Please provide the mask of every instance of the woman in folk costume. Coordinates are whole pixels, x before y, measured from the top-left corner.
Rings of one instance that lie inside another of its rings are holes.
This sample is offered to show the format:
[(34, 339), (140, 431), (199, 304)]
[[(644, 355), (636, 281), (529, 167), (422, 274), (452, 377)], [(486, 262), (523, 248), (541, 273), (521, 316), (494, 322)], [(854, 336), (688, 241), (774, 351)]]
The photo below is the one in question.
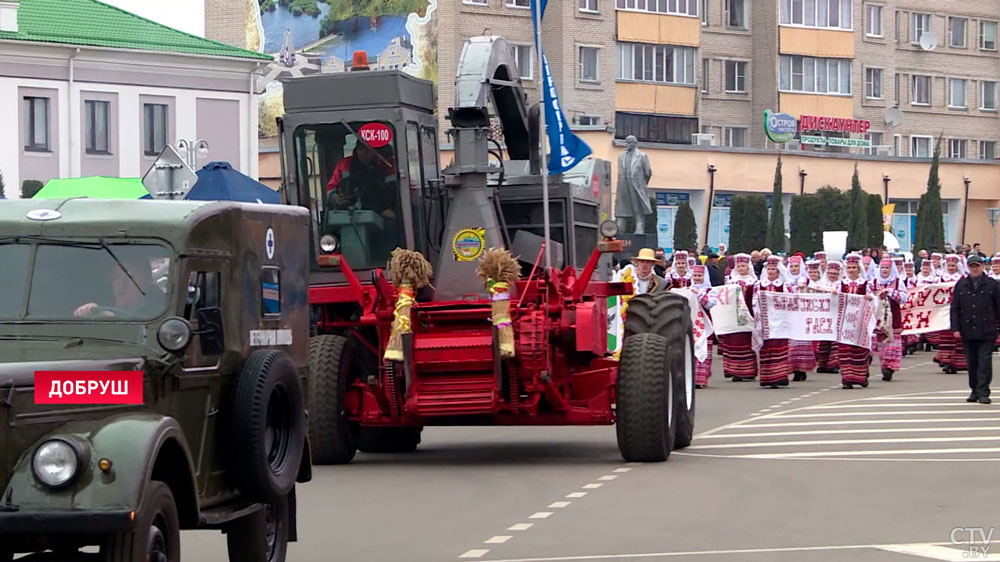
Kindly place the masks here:
[[(945, 373), (953, 374), (967, 369), (963, 346), (961, 340), (954, 337), (950, 329), (938, 332), (939, 352), (935, 358)], [(939, 276), (939, 283), (953, 283), (965, 277), (961, 269), (961, 261), (959, 256), (955, 254), (948, 254), (945, 259), (945, 269)]]
[(681, 288), (691, 286), (691, 272), (688, 261), (689, 253), (683, 250), (679, 250), (673, 253), (673, 264), (670, 270), (667, 271), (664, 277), (671, 288)]
[[(836, 341), (815, 341), (814, 346), (817, 368), (816, 373), (839, 373), (838, 348)], [(840, 261), (830, 261), (827, 265), (824, 277), (818, 281), (811, 281), (808, 287), (809, 292), (838, 292), (843, 266)]]
[(805, 284), (807, 288), (822, 280), (822, 273), (819, 260), (811, 259), (805, 262), (806, 266), (806, 273), (807, 279)]
[[(939, 282), (938, 274), (934, 271), (932, 262), (927, 259), (921, 261), (920, 271), (914, 276), (914, 280), (912, 288), (915, 290), (927, 285), (935, 284)], [(938, 332), (923, 333), (919, 337), (925, 351), (931, 351), (933, 346), (939, 345)], [(937, 353), (934, 357), (935, 362), (939, 362), (939, 356)]]
[(863, 255), (861, 259), (862, 261), (862, 269), (863, 275), (866, 279), (870, 279), (874, 276), (877, 271), (877, 265), (873, 259), (870, 255)]
[(879, 354), (883, 381), (891, 381), (894, 373), (900, 369), (902, 357), (902, 326), (901, 305), (906, 302), (907, 294), (905, 282), (900, 278), (894, 262), (889, 257), (883, 257), (880, 263), (879, 271), (870, 282), (869, 292), (882, 300), (884, 305), (888, 306), (888, 312), (883, 320), (882, 330), (878, 330), (876, 348)]
[[(701, 306), (710, 317), (710, 309), (715, 306), (717, 300), (712, 290), (712, 285), (706, 277), (706, 266), (696, 264), (691, 270), (692, 283), (690, 287), (697, 296)], [(695, 361), (695, 388), (703, 388), (707, 386), (711, 373), (713, 345), (711, 336), (707, 340), (708, 350), (705, 361)]]
[[(791, 369), (789, 358), (789, 339), (766, 339), (759, 351), (760, 375), (760, 386), (774, 388), (781, 386), (788, 386)], [(790, 293), (794, 292), (794, 288), (786, 282), (782, 271), (781, 258), (777, 256), (768, 256), (763, 276), (753, 286), (752, 304), (755, 317), (760, 318), (760, 292), (777, 292)]]
[[(724, 376), (736, 382), (755, 379), (757, 375), (757, 357), (752, 347), (752, 332), (738, 332), (719, 336), (720, 343), (723, 353)], [(726, 284), (732, 284), (740, 286), (743, 291), (739, 295), (743, 297), (745, 303), (749, 306), (752, 301), (752, 291), (756, 278), (750, 263), (751, 259), (749, 254), (741, 253), (734, 257), (735, 268), (726, 279)]]
[(1000, 280), (1000, 253), (996, 253), (990, 258), (989, 265), (989, 272), (986, 274), (990, 277), (996, 280)]
[[(910, 260), (905, 260), (903, 264), (904, 273), (902, 279), (909, 295), (916, 289), (917, 281), (914, 262)], [(922, 337), (919, 335), (908, 335), (903, 336), (904, 354), (913, 354), (920, 346)]]
[(825, 275), (827, 270), (828, 260), (827, 253), (824, 251), (818, 251), (813, 254), (814, 258), (820, 262), (820, 270), (823, 275)]
[[(868, 386), (870, 350), (867, 348), (838, 342), (838, 359), (843, 389), (852, 389), (855, 384), (864, 387)], [(874, 298), (868, 292), (868, 283), (862, 274), (861, 267), (861, 256), (857, 254), (850, 254), (845, 258), (846, 264), (846, 274), (839, 284), (839, 292), (858, 295), (865, 295), (870, 299)]]
[(936, 252), (931, 253), (931, 258), (932, 270), (934, 274), (940, 275), (943, 271), (944, 267), (942, 261), (944, 257), (943, 253)]
[[(816, 361), (813, 341), (807, 340), (789, 340), (789, 358), (793, 375), (793, 381), (807, 381), (807, 373), (816, 369)], [(802, 266), (803, 260), (801, 256), (794, 255), (789, 258), (785, 276), (786, 283), (792, 287), (795, 292), (806, 292), (810, 278)], [(818, 279), (818, 265), (817, 263), (816, 274)]]

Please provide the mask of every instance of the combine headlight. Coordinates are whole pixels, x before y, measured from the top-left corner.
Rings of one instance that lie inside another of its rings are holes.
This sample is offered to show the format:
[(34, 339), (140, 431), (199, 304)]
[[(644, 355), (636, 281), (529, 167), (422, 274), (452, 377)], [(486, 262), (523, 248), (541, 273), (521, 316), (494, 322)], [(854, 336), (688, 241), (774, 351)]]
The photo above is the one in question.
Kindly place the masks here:
[(58, 488), (69, 484), (77, 475), (80, 469), (84, 464), (84, 456), (79, 447), (66, 440), (57, 438), (46, 441), (37, 448), (32, 460), (32, 467), (35, 478), (44, 485), (53, 488)]
[(617, 236), (618, 232), (618, 226), (616, 222), (612, 220), (607, 220), (602, 222), (599, 228), (601, 235), (605, 238), (613, 238)]
[(320, 249), (325, 253), (332, 253), (337, 250), (338, 244), (338, 240), (335, 236), (328, 234), (321, 236), (320, 243)]
[(182, 350), (189, 344), (192, 334), (192, 329), (189, 323), (185, 320), (179, 317), (172, 317), (164, 321), (160, 326), (157, 332), (157, 341), (164, 349), (170, 352), (177, 352)]

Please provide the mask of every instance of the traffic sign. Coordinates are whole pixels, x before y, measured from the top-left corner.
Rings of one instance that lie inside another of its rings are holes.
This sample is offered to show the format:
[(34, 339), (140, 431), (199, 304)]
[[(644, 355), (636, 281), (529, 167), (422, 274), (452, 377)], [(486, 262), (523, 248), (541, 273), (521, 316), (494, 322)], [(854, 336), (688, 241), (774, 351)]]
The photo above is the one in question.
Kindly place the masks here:
[(992, 226), (996, 225), (998, 218), (1000, 218), (1000, 208), (987, 208), (988, 217), (990, 221)]
[(184, 199), (198, 180), (196, 173), (192, 170), (171, 145), (167, 144), (161, 151), (152, 166), (147, 170), (142, 179), (143, 184), (154, 199)]

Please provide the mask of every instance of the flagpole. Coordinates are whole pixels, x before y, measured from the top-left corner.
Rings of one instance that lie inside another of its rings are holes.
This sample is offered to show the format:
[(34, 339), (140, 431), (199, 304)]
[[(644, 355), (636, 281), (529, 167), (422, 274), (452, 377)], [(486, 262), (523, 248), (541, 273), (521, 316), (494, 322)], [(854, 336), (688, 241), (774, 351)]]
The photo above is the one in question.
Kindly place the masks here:
[(536, 58), (537, 58), (541, 88), (540, 89), (539, 135), (542, 182), (544, 237), (543, 245), (545, 257), (546, 275), (551, 267), (550, 244), (550, 225), (548, 179), (548, 159), (546, 155), (546, 144), (548, 139), (546, 135), (546, 108), (544, 94), (547, 87), (544, 70), (543, 51), (541, 37), (541, 4), (539, 0), (531, 0), (534, 5), (533, 15), (535, 22)]

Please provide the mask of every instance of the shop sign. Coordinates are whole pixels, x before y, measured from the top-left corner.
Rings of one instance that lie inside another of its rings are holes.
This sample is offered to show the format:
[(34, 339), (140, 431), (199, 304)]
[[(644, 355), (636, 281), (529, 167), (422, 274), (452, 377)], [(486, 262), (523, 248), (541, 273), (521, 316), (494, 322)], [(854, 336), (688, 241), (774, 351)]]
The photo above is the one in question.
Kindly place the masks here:
[(686, 193), (660, 192), (656, 192), (655, 197), (656, 195), (657, 206), (666, 206), (675, 207), (684, 202), (690, 203), (690, 194)]
[(765, 110), (764, 115), (764, 123), (766, 135), (772, 142), (779, 143), (784, 143), (793, 139), (797, 133), (798, 127), (798, 123), (794, 116), (784, 113), (774, 113), (769, 110)]
[(824, 146), (849, 147), (860, 148), (871, 148), (871, 141), (868, 139), (842, 138), (838, 137), (828, 137), (808, 135), (801, 135), (801, 143), (806, 144)]
[(823, 116), (802, 115), (800, 118), (799, 127), (799, 131), (813, 131), (834, 132), (857, 133), (866, 134), (871, 126), (871, 122), (867, 120), (862, 120), (850, 118), (829, 117)]

